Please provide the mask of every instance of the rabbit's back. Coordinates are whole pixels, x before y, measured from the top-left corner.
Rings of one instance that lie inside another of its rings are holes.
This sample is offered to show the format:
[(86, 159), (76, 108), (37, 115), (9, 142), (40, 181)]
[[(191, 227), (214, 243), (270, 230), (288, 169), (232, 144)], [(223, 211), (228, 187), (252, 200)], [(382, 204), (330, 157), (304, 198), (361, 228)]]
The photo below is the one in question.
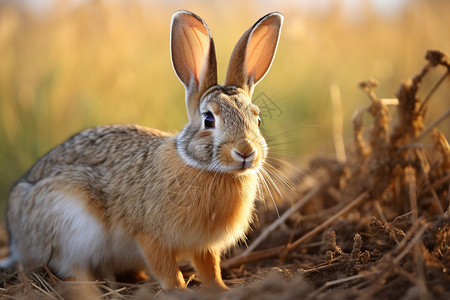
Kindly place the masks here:
[(136, 125), (110, 125), (108, 126), (99, 126), (85, 130), (73, 136), (47, 153), (33, 165), (30, 169), (19, 181), (24, 181), (33, 183), (58, 173), (59, 169), (66, 166), (83, 167), (93, 167), (98, 170), (107, 170), (114, 173), (114, 169), (123, 168), (125, 164), (134, 162), (140, 156), (144, 157), (154, 151), (165, 141), (164, 137), (168, 138), (171, 135), (165, 132)]

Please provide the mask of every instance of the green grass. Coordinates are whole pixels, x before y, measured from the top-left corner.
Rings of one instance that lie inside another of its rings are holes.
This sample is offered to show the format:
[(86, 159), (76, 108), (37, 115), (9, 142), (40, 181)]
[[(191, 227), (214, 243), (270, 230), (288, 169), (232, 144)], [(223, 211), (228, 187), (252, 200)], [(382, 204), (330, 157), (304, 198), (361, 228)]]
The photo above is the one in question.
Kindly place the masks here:
[[(58, 5), (44, 16), (37, 17), (7, 5), (0, 6), (0, 209), (3, 210), (11, 184), (32, 165), (36, 159), (74, 133), (91, 126), (108, 123), (135, 123), (170, 131), (181, 130), (187, 119), (184, 104), (184, 89), (172, 70), (169, 51), (169, 27), (171, 14), (180, 7), (154, 3), (145, 6), (130, 2), (122, 5), (98, 1), (70, 10)], [(381, 97), (393, 97), (400, 82), (414, 74), (424, 63), (424, 55), (427, 49), (439, 49), (450, 54), (450, 1), (413, 1), (403, 14), (391, 19), (377, 17), (370, 8), (363, 12), (362, 21), (350, 21), (342, 18), (338, 7), (323, 15), (307, 13), (287, 4), (271, 4), (263, 10), (248, 4), (233, 12), (233, 19), (215, 4), (198, 1), (184, 7), (198, 13), (208, 24), (215, 39), (219, 68), (219, 79), (224, 79), (229, 56), (240, 35), (264, 13), (273, 10), (281, 11), (286, 16), (278, 52), (270, 72), (255, 91), (255, 96), (263, 92), (279, 107), (282, 114), (264, 120), (264, 129), (280, 140), (291, 157), (304, 157), (319, 154), (333, 155), (332, 126), (332, 112), (329, 89), (331, 84), (337, 84), (340, 88), (344, 109), (344, 129), (346, 143), (351, 140), (351, 117), (354, 110), (369, 103), (365, 96), (357, 87), (359, 81), (374, 77), (381, 83), (376, 93)], [(449, 106), (450, 84), (446, 84), (433, 98), (428, 120), (433, 120)], [(450, 127), (448, 120), (438, 127), (448, 136)]]

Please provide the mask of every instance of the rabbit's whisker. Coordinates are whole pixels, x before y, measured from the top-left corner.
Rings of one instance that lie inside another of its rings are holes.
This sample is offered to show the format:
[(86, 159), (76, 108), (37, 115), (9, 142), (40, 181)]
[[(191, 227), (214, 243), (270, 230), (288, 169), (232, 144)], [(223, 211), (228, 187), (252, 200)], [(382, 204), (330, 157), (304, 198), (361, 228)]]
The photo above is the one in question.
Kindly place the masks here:
[[(295, 188), (294, 184), (289, 180), (287, 176), (286, 176), (281, 172), (271, 165), (267, 163), (264, 163), (266, 171), (271, 174), (274, 178), (286, 187), (291, 190), (294, 190)], [(278, 161), (283, 162), (282, 160), (278, 160)]]
[(277, 207), (275, 199), (272, 193), (272, 188), (271, 190), (270, 185), (266, 178), (271, 176), (262, 168), (261, 170), (258, 174), (264, 187), (268, 193), (273, 203), (276, 210), (278, 217), (279, 215), (278, 207)]

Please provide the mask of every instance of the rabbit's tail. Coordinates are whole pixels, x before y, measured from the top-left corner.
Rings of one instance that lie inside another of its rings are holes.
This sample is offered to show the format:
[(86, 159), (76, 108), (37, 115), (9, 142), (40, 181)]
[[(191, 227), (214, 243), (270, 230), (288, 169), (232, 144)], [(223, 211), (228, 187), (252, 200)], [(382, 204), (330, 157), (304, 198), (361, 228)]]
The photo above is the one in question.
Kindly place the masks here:
[(15, 265), (16, 261), (16, 258), (12, 255), (5, 257), (1, 259), (0, 260), (0, 269), (5, 270), (13, 269)]

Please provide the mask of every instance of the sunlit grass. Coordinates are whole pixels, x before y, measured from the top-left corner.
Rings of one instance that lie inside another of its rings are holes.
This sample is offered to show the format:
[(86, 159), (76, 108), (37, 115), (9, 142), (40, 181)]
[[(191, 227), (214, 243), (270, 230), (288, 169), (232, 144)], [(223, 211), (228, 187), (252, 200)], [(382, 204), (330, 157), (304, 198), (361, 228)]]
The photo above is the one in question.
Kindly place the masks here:
[[(393, 97), (400, 82), (406, 79), (424, 64), (423, 57), (427, 49), (439, 49), (450, 54), (450, 1), (413, 1), (404, 13), (394, 18), (382, 19), (368, 7), (357, 21), (350, 21), (343, 18), (338, 6), (326, 14), (314, 15), (301, 11), (293, 4), (268, 4), (262, 8), (256, 5), (248, 4), (233, 11), (233, 17), (216, 3), (198, 1), (182, 7), (153, 3), (146, 6), (129, 1), (121, 2), (97, 1), (70, 9), (60, 5), (42, 16), (35, 16), (8, 5), (0, 6), (0, 200), (3, 208), (11, 184), (39, 157), (74, 133), (91, 126), (107, 123), (135, 123), (170, 131), (180, 130), (187, 120), (184, 104), (184, 90), (172, 70), (169, 49), (169, 27), (171, 14), (177, 9), (186, 8), (198, 13), (208, 24), (215, 39), (219, 68), (219, 79), (224, 79), (230, 53), (239, 36), (264, 13), (273, 10), (281, 11), (286, 18), (277, 55), (269, 73), (255, 91), (255, 96), (262, 92), (279, 107), (281, 113), (263, 121), (265, 129), (278, 135), (291, 157), (333, 153), (332, 129), (332, 112), (329, 89), (333, 83), (339, 86), (343, 102), (346, 138), (351, 139), (351, 113), (358, 107), (369, 103), (357, 87), (359, 81), (372, 77), (378, 79), (380, 86), (376, 93), (381, 97)], [(435, 119), (449, 104), (450, 84), (445, 84), (432, 101), (429, 120)], [(439, 126), (448, 135), (449, 121)]]

